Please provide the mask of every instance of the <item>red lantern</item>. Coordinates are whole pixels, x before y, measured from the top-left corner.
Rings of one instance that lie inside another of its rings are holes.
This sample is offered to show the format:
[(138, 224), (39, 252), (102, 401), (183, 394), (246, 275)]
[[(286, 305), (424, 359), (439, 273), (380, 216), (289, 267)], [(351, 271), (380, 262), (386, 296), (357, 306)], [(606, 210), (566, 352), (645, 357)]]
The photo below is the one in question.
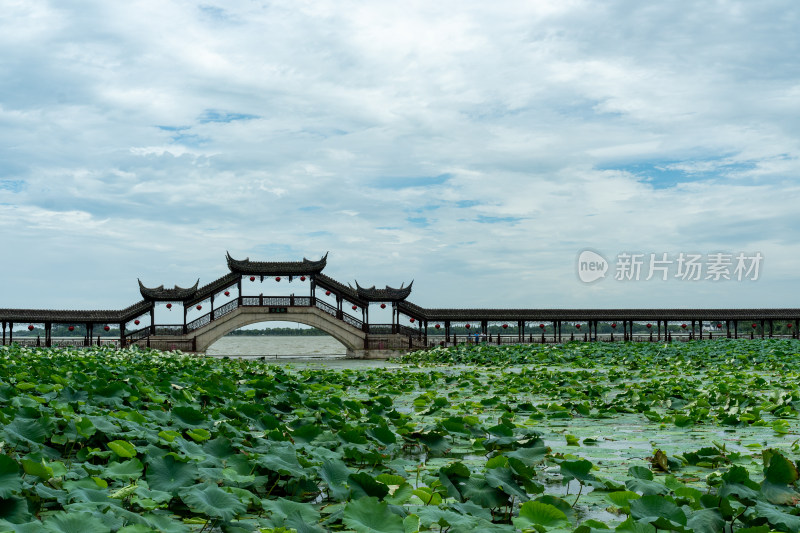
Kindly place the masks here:
[(470, 324), (466, 324), (465, 327), (467, 329), (471, 328), (470, 327)]
[(140, 320), (136, 319), (134, 322), (135, 325), (139, 325), (140, 324)]
[(172, 304), (171, 303), (167, 303), (166, 306), (166, 308), (171, 310), (172, 306)]
[(249, 278), (251, 282), (254, 282), (256, 278), (254, 277), (256, 276), (252, 276)]
[(330, 296), (331, 292), (332, 291), (328, 290), (325, 292), (326, 296)]
[(580, 329), (581, 325), (582, 324), (577, 324), (574, 326), (578, 329)]
[(508, 324), (503, 324), (502, 327), (503, 329), (507, 329), (508, 328)]
[(722, 328), (722, 323), (718, 323), (717, 326), (718, 329)]
[(611, 326), (614, 330), (617, 326), (617, 324), (616, 323), (612, 323)]
[(652, 324), (651, 323), (647, 323), (646, 327), (649, 329), (652, 328)]
[(545, 329), (545, 324), (541, 323), (540, 323), (539, 327), (542, 329)]
[(438, 324), (435, 324), (435, 328), (438, 329), (440, 329), (440, 324), (436, 323)]
[(306, 277), (305, 276), (301, 276), (300, 279), (300, 281), (305, 281), (306, 279)]
[(357, 310), (357, 306), (356, 305), (352, 305), (352, 310)]
[(415, 320), (412, 316), (410, 319), (411, 324), (412, 323), (416, 322), (415, 321)]
[(381, 309), (385, 309), (386, 308), (386, 304), (385, 303), (381, 303), (380, 306)]
[(107, 324), (105, 327), (104, 325), (104, 329), (107, 333), (110, 329), (110, 328)]
[(198, 304), (196, 307), (197, 310), (201, 310), (202, 309), (202, 305)]
[(70, 332), (74, 331), (75, 327), (74, 329), (74, 326), (69, 326), (68, 329)]
[(758, 324), (754, 323), (752, 324), (752, 328), (756, 329), (755, 328), (758, 326), (756, 325)]
[(229, 291), (225, 291), (224, 294), (226, 297), (230, 296), (230, 292)]
[(685, 323), (680, 326), (684, 329), (688, 328), (687, 327), (687, 323), (686, 325)]
[(34, 330), (34, 326), (33, 325), (29, 325), (28, 328), (29, 331), (33, 331)]
[(787, 326), (787, 328), (790, 328), (788, 329), (792, 328), (792, 323), (788, 323)]
[(275, 281), (278, 282), (282, 281), (281, 280), (281, 277), (275, 277)]

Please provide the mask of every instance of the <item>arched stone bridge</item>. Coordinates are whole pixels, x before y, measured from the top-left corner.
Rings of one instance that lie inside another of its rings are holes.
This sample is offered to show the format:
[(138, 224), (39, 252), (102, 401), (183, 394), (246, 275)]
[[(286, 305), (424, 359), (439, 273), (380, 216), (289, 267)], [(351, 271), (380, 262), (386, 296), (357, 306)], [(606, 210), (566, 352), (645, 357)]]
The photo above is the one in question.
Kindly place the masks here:
[[(559, 342), (567, 340), (662, 340), (703, 338), (773, 336), (776, 326), (780, 335), (796, 337), (800, 309), (433, 309), (419, 307), (407, 301), (412, 285), (380, 289), (345, 285), (321, 273), (327, 263), (327, 254), (318, 261), (278, 262), (261, 262), (234, 259), (227, 254), (228, 274), (201, 287), (199, 281), (189, 288), (149, 288), (138, 282), (143, 300), (120, 311), (69, 311), (18, 309), (0, 309), (4, 344), (14, 342), (14, 325), (43, 325), (44, 339), (38, 338), (36, 342), (47, 347), (54, 344), (52, 329), (54, 325), (78, 329), (83, 335), (83, 344), (102, 343), (102, 334), (114, 328), (120, 331), (115, 343), (124, 346), (133, 344), (163, 349), (203, 352), (225, 334), (249, 324), (268, 321), (292, 321), (315, 327), (329, 334), (345, 346), (349, 357), (383, 357), (407, 350), (463, 342), (489, 341), (494, 343)], [(267, 279), (307, 282), (307, 295), (271, 296), (247, 294), (248, 283)], [(182, 308), (183, 320), (179, 323), (159, 323), (156, 319), (156, 306)], [(370, 323), (369, 310), (377, 306), (391, 311), (391, 323)]]

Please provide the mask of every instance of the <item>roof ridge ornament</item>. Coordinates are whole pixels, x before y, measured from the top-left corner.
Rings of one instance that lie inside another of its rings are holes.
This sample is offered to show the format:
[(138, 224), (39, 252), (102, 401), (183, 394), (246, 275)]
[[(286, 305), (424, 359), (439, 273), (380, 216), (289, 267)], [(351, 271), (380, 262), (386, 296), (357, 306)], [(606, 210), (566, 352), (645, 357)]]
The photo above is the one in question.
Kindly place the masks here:
[(384, 289), (377, 289), (375, 285), (369, 288), (363, 287), (358, 284), (357, 280), (355, 280), (356, 286), (356, 291), (359, 297), (369, 301), (400, 301), (404, 300), (410, 295), (413, 285), (413, 281), (406, 287), (402, 282), (400, 288), (393, 288), (386, 285)]
[(315, 261), (309, 260), (304, 257), (302, 261), (286, 262), (252, 261), (248, 257), (243, 260), (234, 259), (226, 250), (226, 259), (230, 272), (241, 274), (270, 276), (279, 275), (292, 276), (306, 274), (318, 274), (325, 268), (329, 251), (319, 260)]
[(154, 288), (147, 288), (137, 277), (141, 295), (145, 300), (160, 301), (184, 301), (192, 297), (197, 291), (199, 284), (199, 278), (192, 287), (184, 288), (176, 285), (171, 289), (165, 289), (163, 284)]

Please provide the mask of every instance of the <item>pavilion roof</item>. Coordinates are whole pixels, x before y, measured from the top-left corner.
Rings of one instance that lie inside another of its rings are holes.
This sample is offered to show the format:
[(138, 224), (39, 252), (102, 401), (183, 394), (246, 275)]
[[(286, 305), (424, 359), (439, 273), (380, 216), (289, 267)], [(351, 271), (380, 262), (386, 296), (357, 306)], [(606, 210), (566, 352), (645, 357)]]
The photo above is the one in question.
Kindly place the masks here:
[(361, 287), (356, 280), (356, 291), (358, 296), (367, 301), (393, 301), (393, 302), (405, 300), (409, 295), (412, 289), (413, 281), (406, 287), (401, 284), (401, 288), (392, 288), (387, 285), (384, 289), (377, 289), (374, 285), (370, 288)]
[(262, 275), (266, 276), (283, 275), (287, 275), (318, 274), (325, 268), (328, 254), (327, 252), (320, 260), (312, 261), (305, 258), (301, 261), (289, 262), (268, 262), (252, 261), (248, 258), (241, 260), (237, 260), (232, 258), (229, 253), (226, 253), (227, 264), (231, 272), (246, 275)]
[(158, 301), (182, 301), (192, 298), (197, 292), (199, 282), (199, 278), (196, 283), (191, 287), (183, 288), (176, 285), (171, 289), (165, 289), (164, 285), (154, 288), (145, 287), (140, 280), (138, 280), (140, 292), (145, 300)]

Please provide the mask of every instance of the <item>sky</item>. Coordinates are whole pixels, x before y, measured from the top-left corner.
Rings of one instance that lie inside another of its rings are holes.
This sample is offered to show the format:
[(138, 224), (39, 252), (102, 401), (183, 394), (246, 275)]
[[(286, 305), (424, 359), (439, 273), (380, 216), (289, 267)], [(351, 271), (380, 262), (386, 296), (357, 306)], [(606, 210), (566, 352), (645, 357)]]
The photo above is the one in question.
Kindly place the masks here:
[[(256, 260), (316, 259), (330, 251), (325, 273), (342, 282), (396, 286), (415, 280), (410, 301), (425, 307), (612, 307), (800, 307), (800, 4), (794, 0), (728, 1), (577, 0), (392, 2), (310, 1), (86, 1), (0, 0), (0, 308), (120, 309), (140, 300), (137, 277), (149, 286), (205, 284), (227, 273), (225, 254)], [(587, 283), (580, 273), (579, 253), (591, 249), (606, 265), (605, 275)], [(679, 270), (690, 255), (701, 265), (698, 277)], [(642, 261), (640, 276), (626, 267), (628, 256)], [(666, 269), (649, 276), (654, 259)], [(735, 270), (740, 256), (750, 270)]]

